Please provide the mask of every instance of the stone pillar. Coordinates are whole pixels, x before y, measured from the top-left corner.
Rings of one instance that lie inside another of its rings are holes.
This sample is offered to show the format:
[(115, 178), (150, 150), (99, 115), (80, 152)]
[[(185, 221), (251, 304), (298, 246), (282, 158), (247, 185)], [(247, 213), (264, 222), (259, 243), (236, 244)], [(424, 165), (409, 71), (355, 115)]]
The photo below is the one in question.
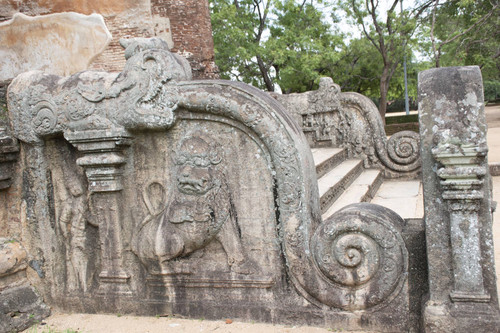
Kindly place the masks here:
[(442, 196), (448, 207), (450, 218), (450, 225), (452, 264), (454, 279), (453, 289), (449, 296), (453, 301), (458, 302), (462, 301), (481, 302), (487, 302), (490, 298), (484, 288), (483, 275), (480, 261), (481, 255), (479, 227), (479, 211), (484, 194), (482, 190), (486, 173), (486, 167), (479, 162), (486, 157), (486, 150), (476, 149), (472, 147), (463, 147), (461, 152), (454, 152), (450, 150), (436, 151), (434, 158), (444, 166), (438, 170), (438, 175), (441, 179)]
[(122, 218), (122, 191), (123, 187), (122, 180), (122, 167), (127, 162), (122, 153), (123, 149), (130, 144), (130, 135), (124, 130), (99, 130), (93, 131), (72, 132), (65, 134), (66, 139), (76, 147), (84, 155), (77, 160), (77, 164), (83, 167), (87, 176), (91, 198), (91, 210), (98, 225), (101, 249), (101, 271), (99, 275), (99, 294), (131, 294), (128, 283), (130, 276), (123, 267), (122, 256), (122, 241), (120, 225)]
[(6, 189), (11, 186), (12, 170), (12, 165), (17, 159), (19, 149), (18, 145), (17, 140), (7, 135), (7, 131), (5, 127), (0, 127), (0, 190)]
[(500, 327), (500, 314), (496, 286), (492, 242), (491, 186), (487, 162), (486, 125), (481, 73), (477, 66), (430, 69), (419, 74), (419, 112), (427, 250), (429, 273), (429, 295), (424, 307), (424, 327), (426, 332), (468, 332), (479, 328), (483, 331), (494, 332)]

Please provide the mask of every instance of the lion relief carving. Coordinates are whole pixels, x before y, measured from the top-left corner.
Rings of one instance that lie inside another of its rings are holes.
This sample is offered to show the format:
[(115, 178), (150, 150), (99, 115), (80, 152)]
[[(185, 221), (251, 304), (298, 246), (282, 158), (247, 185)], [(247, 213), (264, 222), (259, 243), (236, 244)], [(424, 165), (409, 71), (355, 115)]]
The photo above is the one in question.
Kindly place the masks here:
[(250, 268), (243, 252), (241, 244), (241, 237), (223, 164), (223, 152), (219, 144), (205, 135), (195, 134), (183, 139), (174, 153), (173, 161), (175, 165), (172, 175), (173, 183), (168, 191), (158, 182), (151, 183), (144, 191), (144, 200), (149, 213), (136, 230), (133, 245), (133, 250), (150, 271), (158, 270), (162, 273), (171, 273), (169, 263), (176, 259), (188, 256), (194, 252), (203, 248), (209, 243), (215, 240), (220, 242), (227, 256), (227, 262), (233, 272), (243, 274), (250, 274)]

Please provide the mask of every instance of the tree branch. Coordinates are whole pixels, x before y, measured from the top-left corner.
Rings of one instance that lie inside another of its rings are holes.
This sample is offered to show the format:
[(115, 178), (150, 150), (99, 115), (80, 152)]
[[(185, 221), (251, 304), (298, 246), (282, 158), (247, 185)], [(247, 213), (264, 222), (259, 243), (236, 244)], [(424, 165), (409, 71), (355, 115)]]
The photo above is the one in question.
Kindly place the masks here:
[(492, 8), (492, 9), (479, 20), (477, 21), (467, 29), (461, 33), (460, 33), (449, 39), (448, 39), (440, 44), (444, 45), (449, 43), (466, 34), (476, 27), (476, 26), (480, 24), (492, 16), (492, 15), (497, 8), (499, 8), (499, 4), (497, 2)]
[(432, 19), (430, 35), (435, 62), (436, 63), (436, 67), (439, 67), (439, 55), (438, 51), (436, 47), (436, 43), (434, 33), (436, 18), (436, 12), (439, 1), (440, 0), (435, 0), (435, 1), (432, 12)]

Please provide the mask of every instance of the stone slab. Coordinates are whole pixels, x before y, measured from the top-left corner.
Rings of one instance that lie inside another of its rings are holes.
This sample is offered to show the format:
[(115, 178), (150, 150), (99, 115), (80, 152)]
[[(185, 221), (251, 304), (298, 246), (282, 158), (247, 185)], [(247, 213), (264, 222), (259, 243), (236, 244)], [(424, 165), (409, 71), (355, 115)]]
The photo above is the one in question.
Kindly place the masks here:
[[(488, 128), (487, 139), (489, 151), (488, 156), (488, 162), (491, 163), (500, 163), (500, 127), (495, 127), (491, 128), (492, 127)], [(488, 126), (490, 126), (489, 123)]]
[(325, 220), (339, 210), (344, 207), (351, 204), (356, 203), (368, 201), (371, 192), (376, 192), (377, 188), (380, 184), (379, 180), (381, 176), (381, 171), (373, 169), (374, 170), (366, 170), (361, 173), (356, 179), (332, 205), (322, 216), (323, 220)]
[(87, 69), (94, 58), (102, 53), (111, 40), (111, 35), (108, 30), (101, 15), (97, 14), (86, 15), (70, 12), (31, 17), (20, 13), (15, 14), (11, 20), (0, 23), (0, 81), (10, 81), (20, 73), (32, 70), (41, 70), (51, 74), (60, 75), (69, 75)]
[(375, 196), (386, 199), (395, 198), (401, 198), (414, 197), (418, 196), (421, 184), (421, 181), (417, 180), (413, 180), (409, 181), (386, 181), (381, 187)]
[(423, 218), (423, 206), (422, 204), (423, 198), (421, 186), (421, 181), (386, 181), (381, 186), (379, 190), (375, 195), (371, 202), (377, 204), (384, 206), (393, 210), (404, 218)]
[(316, 167), (330, 158), (334, 155), (342, 151), (344, 149), (340, 148), (314, 148), (310, 150), (313, 152), (313, 157)]
[(338, 182), (341, 180), (355, 168), (359, 166), (362, 160), (352, 159), (354, 160), (347, 160), (342, 163), (337, 167), (326, 174), (326, 175), (319, 179), (318, 184), (319, 191), (320, 197), (322, 196), (331, 188)]

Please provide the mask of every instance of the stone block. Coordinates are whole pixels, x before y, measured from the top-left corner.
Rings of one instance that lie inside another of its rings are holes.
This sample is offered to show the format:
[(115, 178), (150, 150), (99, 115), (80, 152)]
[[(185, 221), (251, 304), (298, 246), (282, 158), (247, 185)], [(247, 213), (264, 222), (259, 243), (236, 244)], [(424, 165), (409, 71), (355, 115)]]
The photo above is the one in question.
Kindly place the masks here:
[(11, 332), (20, 331), (27, 328), (37, 322), (42, 320), (50, 314), (50, 310), (44, 303), (33, 287), (29, 285), (26, 275), (26, 270), (28, 266), (27, 259), (27, 253), (20, 243), (14, 240), (4, 238), (0, 238), (0, 332)]
[(41, 70), (51, 74), (60, 75), (69, 75), (89, 68), (89, 64), (104, 50), (111, 40), (111, 36), (101, 15), (93, 14), (88, 16), (76, 13), (61, 13), (31, 17), (18, 12), (11, 20), (0, 23), (0, 39), (2, 43), (0, 47), (0, 81), (10, 81), (20, 73), (33, 70)]
[(424, 309), (424, 327), (427, 332), (466, 332), (476, 330), (479, 326), (483, 331), (498, 332), (500, 322), (493, 256), (492, 226), (491, 184), (487, 159), (486, 126), (481, 72), (477, 66), (433, 69), (419, 73), (419, 102), (421, 147), (427, 250), (429, 270), (429, 296)]

